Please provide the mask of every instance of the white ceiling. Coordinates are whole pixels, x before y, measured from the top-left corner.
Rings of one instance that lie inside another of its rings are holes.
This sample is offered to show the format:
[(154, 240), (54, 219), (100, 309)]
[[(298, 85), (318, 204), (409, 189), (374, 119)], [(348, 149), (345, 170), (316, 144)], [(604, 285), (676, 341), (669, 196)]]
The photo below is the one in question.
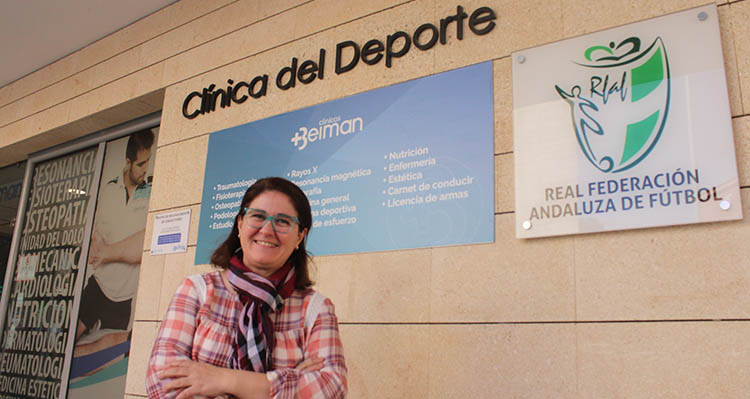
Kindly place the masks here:
[[(90, 44), (176, 1), (177, 0), (0, 0), (0, 63), (0, 87), (5, 86)], [(9, 238), (12, 232), (11, 220), (15, 218), (18, 198), (12, 200), (0, 202), (0, 237)], [(6, 185), (21, 181), (24, 169), (15, 164), (2, 169), (0, 176), (0, 186)]]
[(92, 43), (176, 1), (177, 0), (0, 0), (0, 72), (0, 88)]

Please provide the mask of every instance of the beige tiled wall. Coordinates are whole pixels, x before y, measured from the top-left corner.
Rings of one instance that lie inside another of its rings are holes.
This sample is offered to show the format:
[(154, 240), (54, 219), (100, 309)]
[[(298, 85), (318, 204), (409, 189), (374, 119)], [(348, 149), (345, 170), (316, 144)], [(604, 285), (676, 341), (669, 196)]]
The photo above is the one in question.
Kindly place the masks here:
[(590, 398), (745, 398), (750, 387), (750, 360), (746, 338), (750, 330), (750, 324), (746, 321), (730, 322), (685, 322), (613, 323), (578, 324), (576, 330), (577, 380), (578, 384), (577, 397)]
[[(350, 398), (455, 398), (744, 397), (748, 390), (750, 307), (750, 225), (748, 220), (519, 241), (514, 236), (514, 208), (511, 52), (700, 5), (702, 0), (608, 0), (496, 0), (457, 2), (438, 0), (360, 0), (210, 1), (184, 0), (0, 90), (0, 158), (5, 165), (33, 152), (164, 107), (146, 237), (150, 237), (154, 214), (189, 208), (192, 212), (188, 253), (164, 256), (143, 256), (126, 398), (144, 397), (144, 369), (155, 334), (175, 288), (186, 275), (210, 270), (209, 265), (193, 266), (208, 136), (211, 132), (357, 93), (483, 61), (493, 62), (495, 126), (495, 243), (488, 244), (324, 257), (315, 259), (316, 287), (335, 302), (350, 371)], [(447, 43), (424, 52), (413, 49), (391, 67), (362, 65), (342, 75), (334, 74), (332, 62), (336, 43), (349, 39), (360, 43), (452, 15), (459, 3), (468, 11), (487, 5), (498, 13), (497, 28), (487, 36), (477, 37), (467, 30), (460, 42), (451, 31)], [(719, 14), (744, 213), (750, 215), (750, 36), (750, 0), (719, 2)], [(271, 83), (267, 97), (188, 120), (179, 113), (186, 94), (212, 84), (267, 73), (271, 76), (293, 58), (315, 58), (322, 47), (328, 52), (325, 79), (282, 92)]]

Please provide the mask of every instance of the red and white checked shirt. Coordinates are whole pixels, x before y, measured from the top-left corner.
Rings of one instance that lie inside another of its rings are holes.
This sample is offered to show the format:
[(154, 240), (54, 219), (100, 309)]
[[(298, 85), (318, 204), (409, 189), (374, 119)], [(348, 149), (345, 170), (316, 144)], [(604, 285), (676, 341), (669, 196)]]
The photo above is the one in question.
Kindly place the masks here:
[[(271, 386), (270, 397), (278, 398), (345, 398), (347, 390), (347, 370), (333, 304), (326, 297), (310, 333), (306, 332), (304, 316), (314, 291), (309, 289), (303, 291), (297, 290), (287, 299), (281, 311), (270, 314), (274, 326), (275, 342), (272, 359), (274, 370), (267, 372), (266, 376)], [(174, 398), (179, 392), (175, 390), (164, 393), (163, 386), (169, 379), (159, 380), (154, 368), (185, 358), (231, 369), (231, 358), (238, 327), (238, 316), (242, 311), (242, 305), (237, 294), (229, 290), (223, 282), (220, 272), (216, 271), (202, 275), (206, 283), (205, 302), (200, 302), (198, 290), (189, 279), (183, 281), (174, 295), (155, 342), (149, 362), (146, 381), (148, 396), (153, 399)], [(324, 367), (320, 371), (300, 372), (293, 368), (305, 358), (318, 357), (324, 360)]]

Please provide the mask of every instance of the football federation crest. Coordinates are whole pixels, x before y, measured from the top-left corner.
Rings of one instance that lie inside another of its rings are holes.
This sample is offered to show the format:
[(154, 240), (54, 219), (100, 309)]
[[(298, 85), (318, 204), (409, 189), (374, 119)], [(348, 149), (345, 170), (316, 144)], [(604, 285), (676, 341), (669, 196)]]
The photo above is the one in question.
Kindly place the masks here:
[(641, 41), (638, 37), (629, 37), (617, 44), (612, 42), (607, 46), (597, 45), (587, 48), (582, 55), (586, 62), (574, 62), (591, 73), (588, 81), (573, 85), (569, 90), (556, 84), (557, 93), (571, 105), (572, 120), (579, 146), (591, 164), (603, 172), (614, 173), (632, 168), (648, 156), (658, 142), (666, 123), (670, 100), (670, 71), (665, 47), (661, 38), (657, 37), (650, 46), (642, 50)]

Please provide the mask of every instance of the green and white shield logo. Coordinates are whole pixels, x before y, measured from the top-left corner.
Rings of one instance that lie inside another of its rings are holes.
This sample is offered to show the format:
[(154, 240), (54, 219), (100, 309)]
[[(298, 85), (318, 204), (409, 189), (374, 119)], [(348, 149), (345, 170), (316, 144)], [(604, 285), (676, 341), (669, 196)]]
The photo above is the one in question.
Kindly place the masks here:
[(578, 144), (590, 163), (603, 172), (614, 173), (632, 168), (648, 156), (658, 142), (667, 120), (670, 100), (670, 85), (669, 66), (665, 47), (661, 38), (657, 37), (649, 47), (641, 51), (641, 40), (636, 37), (629, 37), (617, 44), (612, 42), (607, 46), (595, 45), (586, 49), (583, 54), (585, 61), (577, 64), (588, 72), (589, 78), (587, 82), (574, 85), (567, 90), (559, 85), (554, 86), (559, 95), (569, 103)]

